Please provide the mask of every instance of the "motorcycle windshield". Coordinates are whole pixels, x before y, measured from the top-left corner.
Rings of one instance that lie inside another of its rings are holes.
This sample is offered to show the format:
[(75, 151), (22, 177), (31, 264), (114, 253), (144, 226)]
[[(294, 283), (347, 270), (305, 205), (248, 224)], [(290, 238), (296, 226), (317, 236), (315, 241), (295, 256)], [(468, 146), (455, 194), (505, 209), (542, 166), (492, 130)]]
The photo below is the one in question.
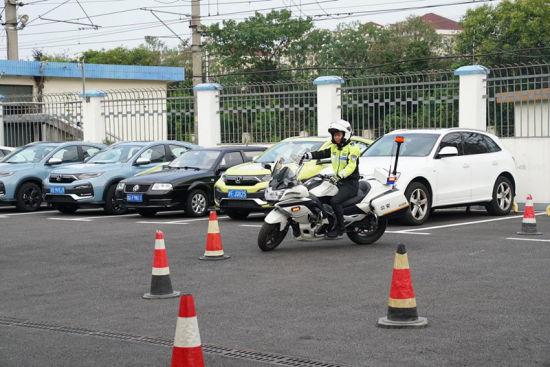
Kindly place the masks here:
[(277, 190), (285, 188), (291, 187), (297, 184), (297, 177), (298, 167), (299, 160), (295, 161), (282, 158), (280, 158), (275, 162), (272, 174), (272, 178), (269, 185), (272, 189)]

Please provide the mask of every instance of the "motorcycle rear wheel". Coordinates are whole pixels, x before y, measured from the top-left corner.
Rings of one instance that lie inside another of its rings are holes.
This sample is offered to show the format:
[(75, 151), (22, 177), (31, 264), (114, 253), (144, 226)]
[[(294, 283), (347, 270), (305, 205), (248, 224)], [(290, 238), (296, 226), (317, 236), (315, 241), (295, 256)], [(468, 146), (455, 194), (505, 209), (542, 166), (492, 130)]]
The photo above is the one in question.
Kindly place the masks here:
[(279, 223), (272, 224), (264, 222), (260, 230), (258, 237), (258, 244), (259, 248), (263, 251), (272, 251), (282, 242), (286, 235), (288, 231), (288, 225), (281, 232)]
[(372, 244), (378, 240), (384, 233), (386, 229), (387, 225), (387, 218), (383, 217), (378, 218), (377, 224), (374, 229), (370, 223), (370, 219), (371, 218), (367, 217), (360, 223), (364, 225), (361, 231), (354, 231), (347, 232), (347, 236), (355, 243), (359, 245), (367, 245)]

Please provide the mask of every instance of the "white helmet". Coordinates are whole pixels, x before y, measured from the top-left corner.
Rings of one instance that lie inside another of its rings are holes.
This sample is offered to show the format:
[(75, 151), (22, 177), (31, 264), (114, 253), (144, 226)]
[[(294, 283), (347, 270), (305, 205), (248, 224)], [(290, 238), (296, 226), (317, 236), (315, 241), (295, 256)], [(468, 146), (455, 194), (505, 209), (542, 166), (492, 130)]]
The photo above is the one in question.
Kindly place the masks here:
[(347, 144), (350, 140), (352, 135), (352, 129), (350, 123), (344, 120), (341, 119), (334, 122), (330, 123), (329, 128), (328, 130), (332, 137), (332, 141), (335, 145), (336, 144), (334, 140), (334, 133), (337, 131), (343, 132), (344, 136), (340, 144), (337, 145), (342, 146), (343, 146)]

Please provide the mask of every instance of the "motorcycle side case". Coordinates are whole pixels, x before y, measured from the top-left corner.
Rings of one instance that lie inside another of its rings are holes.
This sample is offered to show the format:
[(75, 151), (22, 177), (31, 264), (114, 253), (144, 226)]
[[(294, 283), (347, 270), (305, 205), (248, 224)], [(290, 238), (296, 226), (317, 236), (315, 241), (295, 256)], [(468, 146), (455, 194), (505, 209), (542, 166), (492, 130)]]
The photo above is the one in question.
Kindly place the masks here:
[(371, 200), (371, 205), (375, 214), (380, 217), (405, 209), (410, 206), (405, 196), (400, 190), (388, 190), (387, 192)]

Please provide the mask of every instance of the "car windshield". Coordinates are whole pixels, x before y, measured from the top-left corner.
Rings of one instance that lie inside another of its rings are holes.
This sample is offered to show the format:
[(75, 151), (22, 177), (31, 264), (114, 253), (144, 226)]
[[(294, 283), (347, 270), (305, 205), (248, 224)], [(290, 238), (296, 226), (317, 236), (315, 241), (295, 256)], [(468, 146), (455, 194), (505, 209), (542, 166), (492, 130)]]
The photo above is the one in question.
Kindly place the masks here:
[[(405, 140), (400, 149), (400, 156), (419, 157), (423, 157), (429, 154), (440, 135), (436, 134), (412, 133), (414, 134), (399, 134), (399, 136), (403, 136)], [(363, 156), (369, 157), (370, 156), (391, 156), (395, 155), (397, 145), (394, 141), (396, 134), (389, 135), (385, 135), (374, 143), (364, 152)]]
[(9, 156), (4, 159), (3, 163), (36, 163), (40, 161), (50, 153), (56, 149), (57, 145), (49, 145), (41, 144), (39, 145), (33, 145), (22, 148), (14, 152)]
[(98, 164), (121, 163), (124, 163), (130, 160), (134, 155), (138, 153), (143, 146), (137, 145), (124, 145), (114, 146), (104, 151), (97, 154), (87, 162), (89, 163)]
[(254, 161), (261, 163), (270, 163), (275, 162), (278, 158), (282, 158), (286, 161), (295, 161), (301, 157), (305, 152), (318, 150), (323, 145), (324, 141), (316, 141), (300, 140), (298, 141), (288, 141), (279, 143), (267, 150), (257, 159)]
[(213, 167), (217, 160), (220, 154), (220, 151), (196, 150), (192, 150), (183, 154), (179, 157), (171, 162), (169, 165), (170, 168), (195, 169), (209, 169)]

